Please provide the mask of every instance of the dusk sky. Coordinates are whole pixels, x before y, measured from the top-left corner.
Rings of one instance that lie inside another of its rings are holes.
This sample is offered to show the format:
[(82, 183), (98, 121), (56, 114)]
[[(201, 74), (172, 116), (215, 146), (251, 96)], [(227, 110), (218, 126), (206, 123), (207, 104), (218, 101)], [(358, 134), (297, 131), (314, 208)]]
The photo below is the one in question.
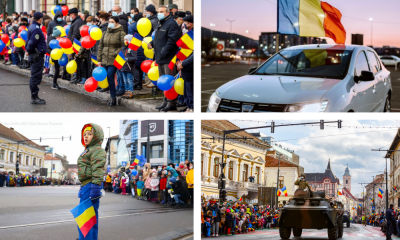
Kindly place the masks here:
[[(370, 0), (327, 0), (325, 1), (341, 11), (342, 15), (342, 23), (347, 32), (346, 44), (351, 44), (351, 33), (364, 34), (364, 45), (371, 45), (371, 25), (369, 18), (373, 18), (373, 34), (372, 43), (374, 47), (381, 47), (385, 45), (396, 47), (400, 47), (400, 20), (398, 16), (398, 12), (400, 8), (400, 0), (386, 0), (382, 1)], [(232, 32), (253, 38), (257, 40), (261, 32), (273, 32), (277, 31), (277, 0), (250, 0), (246, 1), (232, 0), (201, 0), (202, 4), (202, 27), (210, 28), (210, 23), (217, 25), (211, 28), (214, 30), (230, 32), (230, 23), (225, 19), (235, 20), (232, 24)], [(331, 39), (327, 39), (328, 43), (334, 43)], [(249, 29), (250, 35), (246, 33)]]

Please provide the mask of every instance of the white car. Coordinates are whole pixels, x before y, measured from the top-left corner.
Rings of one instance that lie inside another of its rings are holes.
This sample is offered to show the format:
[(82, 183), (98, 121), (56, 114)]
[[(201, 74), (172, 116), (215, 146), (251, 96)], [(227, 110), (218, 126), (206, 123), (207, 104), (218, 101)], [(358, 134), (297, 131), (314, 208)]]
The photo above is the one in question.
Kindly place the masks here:
[(210, 98), (207, 112), (214, 112), (390, 112), (392, 89), (390, 72), (385, 68), (374, 50), (366, 46), (352, 45), (336, 45), (323, 44), (319, 45), (303, 45), (285, 48), (258, 67), (250, 69), (247, 75), (231, 81), (219, 87)]
[(400, 58), (396, 56), (392, 55), (388, 56), (380, 56), (380, 59), (382, 63), (386, 66), (395, 66), (400, 67)]

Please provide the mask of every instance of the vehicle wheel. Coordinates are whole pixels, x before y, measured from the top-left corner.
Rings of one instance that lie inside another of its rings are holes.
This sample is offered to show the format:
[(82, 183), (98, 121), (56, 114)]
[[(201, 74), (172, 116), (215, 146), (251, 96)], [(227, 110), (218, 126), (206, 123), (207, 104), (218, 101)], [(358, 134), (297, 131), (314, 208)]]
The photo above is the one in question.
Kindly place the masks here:
[(283, 239), (289, 239), (291, 235), (291, 228), (281, 227), (280, 226), (279, 231), (280, 237)]
[(338, 238), (341, 238), (343, 235), (343, 219), (341, 216), (338, 220)]
[(296, 237), (301, 237), (302, 233), (302, 229), (294, 228), (293, 229), (293, 235)]
[(385, 102), (384, 112), (388, 112), (387, 113), (391, 112), (391, 101), (389, 95), (388, 95)]
[(337, 226), (333, 228), (328, 228), (328, 234), (329, 240), (337, 240), (338, 236), (338, 226)]

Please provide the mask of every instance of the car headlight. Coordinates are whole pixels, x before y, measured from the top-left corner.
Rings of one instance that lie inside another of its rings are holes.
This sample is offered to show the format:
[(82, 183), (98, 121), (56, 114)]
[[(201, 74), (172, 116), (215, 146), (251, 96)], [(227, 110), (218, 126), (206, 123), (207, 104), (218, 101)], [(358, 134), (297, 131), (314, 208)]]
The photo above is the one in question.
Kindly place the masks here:
[(219, 92), (215, 92), (211, 95), (208, 106), (208, 110), (211, 112), (216, 112), (220, 103), (221, 99), (222, 98), (218, 97)]
[(297, 104), (289, 105), (287, 109), (286, 108), (286, 112), (325, 112), (327, 108), (329, 101), (323, 101), (323, 102), (308, 104)]

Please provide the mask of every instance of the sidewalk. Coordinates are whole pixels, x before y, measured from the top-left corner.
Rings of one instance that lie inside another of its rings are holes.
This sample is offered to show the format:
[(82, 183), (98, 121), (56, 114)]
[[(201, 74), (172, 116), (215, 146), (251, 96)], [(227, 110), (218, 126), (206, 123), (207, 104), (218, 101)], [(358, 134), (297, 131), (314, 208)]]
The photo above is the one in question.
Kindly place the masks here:
[[(150, 88), (143, 88), (143, 90), (134, 90), (134, 99), (123, 99), (117, 96), (117, 104), (122, 105), (134, 111), (139, 112), (159, 112), (155, 107), (159, 106), (162, 102), (163, 97), (150, 97), (152, 89)], [(57, 81), (59, 86), (63, 89), (86, 95), (91, 97), (98, 98), (104, 100), (108, 100), (110, 97), (109, 93), (105, 93), (96, 91), (92, 92), (87, 92), (82, 85), (71, 84), (69, 81), (59, 78)], [(22, 69), (15, 67), (7, 66), (3, 64), (0, 64), (0, 69), (8, 70), (25, 76), (30, 77), (30, 70)], [(43, 75), (42, 82), (52, 84), (52, 78), (48, 78)], [(27, 83), (29, 83), (29, 79), (27, 79)], [(177, 111), (169, 111), (172, 112), (179, 112)]]

